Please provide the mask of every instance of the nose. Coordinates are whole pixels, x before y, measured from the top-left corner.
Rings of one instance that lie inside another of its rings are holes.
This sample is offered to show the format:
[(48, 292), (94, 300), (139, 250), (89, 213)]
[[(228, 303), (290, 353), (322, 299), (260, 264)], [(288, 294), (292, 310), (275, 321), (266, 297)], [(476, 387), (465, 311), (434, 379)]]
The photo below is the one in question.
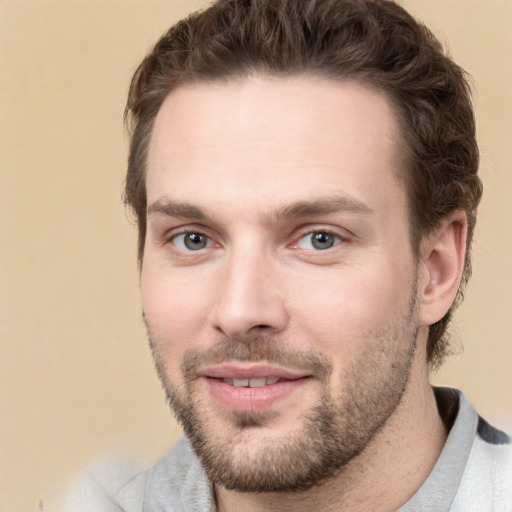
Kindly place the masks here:
[(223, 271), (219, 273), (218, 288), (216, 295), (217, 300), (212, 312), (211, 322), (215, 329), (231, 339), (238, 340), (250, 337), (281, 333), (288, 325), (288, 314), (285, 303), (284, 277), (265, 255), (250, 250), (234, 252), (226, 259)]

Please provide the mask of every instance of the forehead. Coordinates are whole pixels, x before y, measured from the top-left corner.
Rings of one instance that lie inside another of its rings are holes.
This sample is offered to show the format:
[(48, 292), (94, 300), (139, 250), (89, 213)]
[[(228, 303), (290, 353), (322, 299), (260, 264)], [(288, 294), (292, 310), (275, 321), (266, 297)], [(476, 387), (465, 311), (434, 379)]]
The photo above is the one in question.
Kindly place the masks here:
[(289, 200), (301, 200), (313, 196), (349, 194), (358, 200), (358, 195), (399, 185), (400, 156), (397, 143), (399, 131), (393, 109), (383, 93), (354, 82), (339, 82), (307, 76), (286, 77), (253, 76), (242, 79), (222, 82), (200, 82), (180, 86), (169, 95), (158, 113), (149, 145), (147, 172), (148, 204), (165, 196), (182, 200), (202, 200), (216, 197), (217, 201), (237, 201), (249, 208), (254, 197), (285, 204)]

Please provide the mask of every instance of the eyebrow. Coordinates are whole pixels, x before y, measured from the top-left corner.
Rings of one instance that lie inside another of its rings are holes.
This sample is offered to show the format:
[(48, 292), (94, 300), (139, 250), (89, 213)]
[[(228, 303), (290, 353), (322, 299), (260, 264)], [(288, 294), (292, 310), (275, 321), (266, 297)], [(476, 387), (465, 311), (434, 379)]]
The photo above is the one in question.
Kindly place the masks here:
[[(350, 196), (336, 196), (316, 199), (309, 201), (299, 201), (279, 207), (275, 211), (271, 213), (270, 218), (275, 221), (296, 219), (320, 215), (325, 215), (342, 212), (360, 214), (367, 216), (373, 214), (374, 210), (364, 203)], [(213, 217), (208, 215), (198, 207), (188, 203), (176, 202), (167, 198), (162, 198), (150, 204), (147, 209), (148, 215), (155, 214), (162, 214), (170, 217), (191, 219), (196, 220), (202, 220)]]
[(301, 218), (319, 215), (324, 215), (342, 212), (368, 215), (372, 215), (374, 212), (368, 205), (350, 196), (335, 196), (316, 199), (309, 201), (300, 201), (278, 208), (274, 215), (278, 219), (282, 219), (287, 220), (295, 218)]
[(172, 217), (187, 218), (199, 220), (205, 219), (206, 217), (205, 213), (199, 208), (187, 203), (181, 203), (166, 199), (160, 199), (149, 205), (147, 211), (148, 215), (159, 213)]

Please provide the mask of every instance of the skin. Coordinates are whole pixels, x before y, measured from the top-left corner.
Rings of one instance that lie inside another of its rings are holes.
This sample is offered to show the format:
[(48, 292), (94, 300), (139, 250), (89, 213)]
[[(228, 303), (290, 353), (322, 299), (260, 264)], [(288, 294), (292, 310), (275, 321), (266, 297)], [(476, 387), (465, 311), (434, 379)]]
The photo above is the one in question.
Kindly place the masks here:
[[(351, 81), (342, 83), (305, 76), (286, 78), (254, 76), (228, 82), (187, 84), (170, 93), (157, 116), (149, 148), (147, 172), (148, 226), (141, 276), (143, 309), (159, 374), (175, 408), (195, 409), (194, 424), (199, 424), (209, 444), (220, 448), (237, 473), (265, 467), (261, 455), (310, 435), (307, 419), (325, 396), (332, 400), (337, 424), (353, 418), (356, 405), (364, 410), (357, 428), (358, 449), (337, 469), (314, 485), (295, 492), (236, 492), (217, 482), (215, 493), (219, 511), (250, 510), (395, 510), (417, 491), (436, 461), (447, 435), (429, 383), (425, 349), (429, 326), (443, 316), (453, 300), (462, 270), (466, 228), (464, 214), (458, 213), (443, 222), (438, 231), (423, 240), (419, 259), (411, 251), (406, 193), (402, 183), (398, 125), (385, 95)], [(233, 364), (234, 352), (220, 352), (220, 359), (200, 359), (228, 340), (252, 360), (263, 354), (263, 361), (307, 374), (299, 386), (267, 405), (242, 399), (242, 412), (213, 396), (206, 373), (211, 361)], [(333, 236), (333, 246), (320, 250), (312, 244), (311, 233), (327, 233)], [(184, 230), (204, 236), (205, 246), (193, 251), (185, 243)], [(298, 356), (310, 354), (322, 361), (328, 371), (317, 370)], [(265, 357), (266, 350), (277, 345), (283, 355)], [(198, 355), (189, 371), (184, 369), (192, 354)]]

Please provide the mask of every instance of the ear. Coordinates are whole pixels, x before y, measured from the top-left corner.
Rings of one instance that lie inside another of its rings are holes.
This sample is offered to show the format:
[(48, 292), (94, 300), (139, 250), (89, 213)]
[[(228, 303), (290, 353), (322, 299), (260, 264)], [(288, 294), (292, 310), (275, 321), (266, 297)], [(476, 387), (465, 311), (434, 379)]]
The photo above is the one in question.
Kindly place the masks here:
[(463, 273), (466, 249), (467, 227), (467, 220), (464, 212), (456, 212), (449, 217), (443, 220), (439, 228), (432, 234), (427, 236), (421, 243), (420, 256), (419, 290), (420, 314), (420, 326), (426, 326), (431, 325), (440, 320), (446, 313), (454, 301)]

